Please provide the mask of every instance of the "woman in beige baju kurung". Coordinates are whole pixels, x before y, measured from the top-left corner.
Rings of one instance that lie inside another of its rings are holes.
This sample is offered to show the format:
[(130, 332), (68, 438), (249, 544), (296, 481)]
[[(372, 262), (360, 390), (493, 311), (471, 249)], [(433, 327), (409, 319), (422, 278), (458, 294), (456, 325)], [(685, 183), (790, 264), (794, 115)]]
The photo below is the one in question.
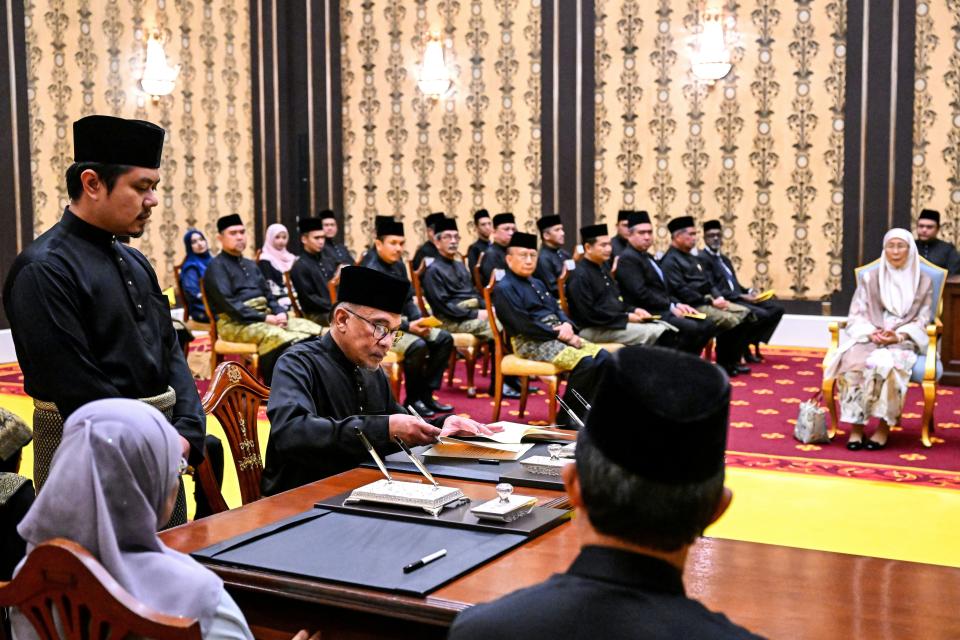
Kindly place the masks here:
[[(891, 426), (899, 420), (912, 371), (918, 353), (927, 348), (926, 326), (930, 319), (932, 299), (932, 280), (921, 272), (917, 248), (910, 232), (903, 229), (892, 229), (885, 234), (883, 252), (879, 267), (864, 274), (854, 294), (846, 327), (847, 338), (824, 368), (824, 378), (836, 378), (840, 394), (841, 420), (852, 425), (847, 447), (850, 451), (865, 448), (872, 450), (882, 449), (886, 444)], [(864, 425), (872, 418), (879, 418), (879, 424), (871, 439), (864, 440)]]

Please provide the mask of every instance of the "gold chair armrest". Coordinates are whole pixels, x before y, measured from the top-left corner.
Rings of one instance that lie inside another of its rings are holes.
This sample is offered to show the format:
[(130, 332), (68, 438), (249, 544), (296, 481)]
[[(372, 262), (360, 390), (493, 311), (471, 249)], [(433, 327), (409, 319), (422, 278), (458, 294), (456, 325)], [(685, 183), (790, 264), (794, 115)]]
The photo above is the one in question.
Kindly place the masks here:
[(839, 331), (846, 327), (846, 321), (838, 321), (836, 322), (831, 322), (828, 326), (831, 337), (831, 342), (830, 351), (837, 349), (839, 345)]

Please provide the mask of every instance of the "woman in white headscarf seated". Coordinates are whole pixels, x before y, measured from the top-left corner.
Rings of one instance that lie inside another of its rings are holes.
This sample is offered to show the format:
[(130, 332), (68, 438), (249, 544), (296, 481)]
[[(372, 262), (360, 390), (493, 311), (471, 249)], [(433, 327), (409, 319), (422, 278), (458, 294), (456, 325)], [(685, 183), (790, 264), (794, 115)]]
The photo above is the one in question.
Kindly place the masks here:
[[(846, 331), (848, 339), (841, 344), (835, 356), (825, 364), (824, 378), (836, 378), (840, 394), (841, 420), (852, 425), (847, 447), (850, 451), (865, 448), (872, 450), (882, 449), (886, 445), (890, 429), (899, 420), (913, 367), (919, 353), (927, 347), (926, 325), (930, 320), (932, 299), (932, 280), (921, 271), (917, 248), (909, 231), (897, 228), (889, 230), (884, 238), (879, 267), (865, 273), (858, 284), (850, 308)], [(864, 441), (864, 425), (872, 418), (879, 418), (879, 423), (872, 437)]]
[[(166, 547), (155, 533), (171, 516), (179, 486), (178, 477), (186, 468), (178, 435), (160, 412), (144, 403), (126, 399), (109, 399), (92, 402), (74, 412), (64, 426), (62, 441), (56, 453), (46, 485), (17, 529), (27, 544), (27, 554), (40, 543), (60, 537), (75, 541), (89, 551), (122, 587), (144, 605), (160, 613), (198, 619), (204, 639), (253, 639), (241, 610), (225, 590), (221, 579), (186, 555)], [(32, 626), (17, 610), (11, 616), (14, 640), (24, 640), (38, 637)]]

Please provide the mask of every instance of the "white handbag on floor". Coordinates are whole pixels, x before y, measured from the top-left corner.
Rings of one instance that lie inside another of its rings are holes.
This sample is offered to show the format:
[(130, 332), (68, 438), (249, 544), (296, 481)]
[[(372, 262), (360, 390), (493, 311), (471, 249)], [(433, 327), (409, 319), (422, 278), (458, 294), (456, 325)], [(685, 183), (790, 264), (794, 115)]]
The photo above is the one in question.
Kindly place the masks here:
[(829, 439), (826, 422), (827, 410), (820, 406), (821, 393), (814, 397), (799, 404), (798, 416), (794, 430), (794, 437), (804, 444), (819, 443), (828, 443)]

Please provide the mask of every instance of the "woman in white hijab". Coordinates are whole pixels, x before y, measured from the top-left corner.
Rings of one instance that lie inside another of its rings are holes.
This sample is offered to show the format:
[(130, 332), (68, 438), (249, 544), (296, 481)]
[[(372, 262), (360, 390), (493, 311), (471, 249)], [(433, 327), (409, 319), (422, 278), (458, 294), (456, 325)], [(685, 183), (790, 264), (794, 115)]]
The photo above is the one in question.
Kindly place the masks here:
[[(191, 558), (164, 545), (155, 533), (169, 519), (179, 486), (178, 476), (186, 468), (179, 436), (160, 412), (144, 403), (126, 399), (108, 399), (88, 403), (73, 413), (64, 426), (62, 441), (54, 457), (49, 478), (36, 501), (17, 529), (30, 550), (57, 536), (73, 540), (89, 551), (122, 587), (142, 603), (160, 613), (198, 619), (204, 639), (252, 640), (252, 635), (239, 608), (224, 589), (222, 580)], [(38, 638), (33, 627), (18, 610), (11, 615), (14, 640)]]
[[(824, 377), (837, 379), (840, 393), (841, 420), (852, 425), (846, 448), (852, 450), (879, 450), (886, 445), (890, 429), (899, 419), (911, 374), (918, 352), (927, 348), (926, 324), (931, 320), (932, 280), (921, 272), (918, 252), (913, 238), (908, 230), (896, 228), (888, 231), (884, 238), (879, 268), (866, 272), (859, 283), (851, 303), (846, 330), (848, 338), (829, 362), (825, 362)], [(879, 423), (872, 437), (864, 441), (864, 426), (870, 418), (879, 418)]]

